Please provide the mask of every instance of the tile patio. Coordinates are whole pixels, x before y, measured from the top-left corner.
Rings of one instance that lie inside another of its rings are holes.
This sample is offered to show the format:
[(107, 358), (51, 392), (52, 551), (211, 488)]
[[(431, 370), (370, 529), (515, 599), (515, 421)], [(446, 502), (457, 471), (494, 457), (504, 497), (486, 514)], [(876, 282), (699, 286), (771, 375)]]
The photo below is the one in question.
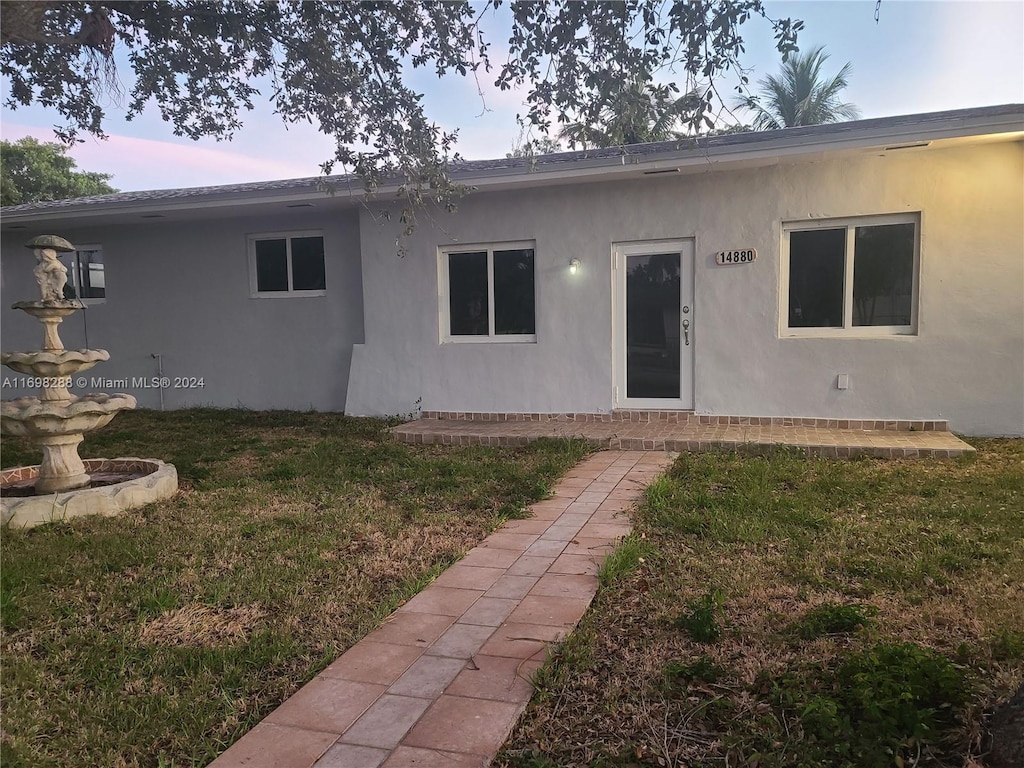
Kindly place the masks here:
[(532, 695), (531, 675), (542, 665), (548, 645), (564, 637), (585, 613), (596, 591), (598, 567), (611, 545), (629, 531), (628, 509), (650, 481), (672, 461), (671, 454), (636, 451), (604, 451), (589, 457), (556, 483), (553, 497), (533, 505), (530, 519), (509, 521), (317, 676), (211, 764), (215, 768), (484, 768), (498, 751)]
[[(610, 414), (448, 414), (426, 417), (396, 427), (391, 431), (403, 442), (426, 444), (477, 445), (520, 445), (545, 437), (576, 437), (607, 449), (684, 452), (729, 448), (759, 451), (785, 446), (805, 450), (808, 454), (842, 458), (863, 455), (886, 458), (909, 457), (932, 457), (947, 458), (974, 452), (973, 448), (950, 432), (942, 421), (873, 421), (739, 417), (709, 417), (681, 414), (674, 419), (658, 412), (625, 412)], [(590, 501), (591, 495), (604, 492), (608, 485), (602, 482), (581, 494), (580, 502)], [(582, 488), (576, 485), (565, 487), (564, 493)], [(622, 492), (617, 485), (611, 498)]]

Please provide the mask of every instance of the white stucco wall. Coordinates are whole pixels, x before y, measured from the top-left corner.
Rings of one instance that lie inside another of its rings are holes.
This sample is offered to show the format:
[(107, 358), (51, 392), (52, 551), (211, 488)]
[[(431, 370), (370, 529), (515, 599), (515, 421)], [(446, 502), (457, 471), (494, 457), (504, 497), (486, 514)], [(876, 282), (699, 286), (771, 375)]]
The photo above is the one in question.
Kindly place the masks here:
[[(723, 415), (808, 416), (837, 418), (948, 419), (954, 430), (976, 435), (1024, 434), (1024, 145), (1019, 142), (872, 154), (747, 170), (471, 195), (460, 202), (459, 214), (419, 226), (403, 259), (395, 254), (395, 230), (363, 213), (360, 229), (365, 305), (365, 344), (354, 349), (346, 411), (355, 414), (405, 413), (416, 410), (563, 412), (607, 412), (613, 407), (611, 281), (612, 242), (693, 237), (696, 243), (694, 315), (695, 412)], [(779, 338), (781, 229), (783, 221), (921, 211), (920, 301), (918, 335), (886, 338)], [(439, 344), (436, 248), (442, 244), (536, 240), (537, 342), (529, 344)], [(754, 246), (760, 256), (753, 265), (716, 267), (715, 251)], [(566, 267), (573, 256), (582, 259), (582, 271), (572, 277)], [(850, 389), (836, 389), (837, 373), (850, 374)]]
[[(68, 349), (88, 347), (109, 350), (112, 359), (81, 375), (114, 379), (157, 376), (157, 361), (151, 355), (160, 353), (167, 378), (203, 377), (204, 389), (164, 389), (165, 408), (196, 406), (344, 410), (352, 345), (362, 341), (362, 291), (358, 250), (358, 218), (353, 210), (339, 213), (252, 218), (226, 217), (219, 220), (171, 224), (162, 222), (71, 230), (46, 224), (4, 235), (2, 247), (2, 346), (4, 351), (38, 350), (42, 337), (41, 326), (26, 314), (9, 308), (14, 301), (39, 298), (31, 271), (35, 260), (23, 244), (35, 234), (54, 232), (77, 244), (102, 244), (104, 256), (107, 300), (65, 320), (59, 332)], [(251, 299), (246, 234), (283, 232), (317, 228), (324, 231), (327, 291), (324, 297)], [(159, 408), (159, 390), (128, 387), (117, 388), (137, 396), (140, 407)], [(36, 393), (4, 388), (3, 398)], [(3, 377), (19, 376), (5, 367)], [(75, 387), (78, 392), (99, 390)]]

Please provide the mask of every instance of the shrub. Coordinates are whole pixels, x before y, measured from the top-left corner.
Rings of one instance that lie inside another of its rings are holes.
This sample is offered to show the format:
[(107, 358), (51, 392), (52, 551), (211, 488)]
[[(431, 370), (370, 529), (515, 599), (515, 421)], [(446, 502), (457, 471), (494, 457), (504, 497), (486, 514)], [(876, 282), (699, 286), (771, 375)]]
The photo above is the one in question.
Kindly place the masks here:
[(797, 716), (807, 741), (817, 743), (833, 763), (840, 765), (898, 765), (925, 744), (936, 744), (944, 731), (956, 725), (959, 711), (967, 701), (968, 687), (963, 670), (938, 653), (911, 643), (884, 643), (846, 656), (834, 671), (822, 670), (820, 680), (815, 682), (813, 674), (789, 675), (776, 688), (777, 699), (784, 707), (798, 710)]
[(713, 683), (720, 679), (727, 671), (706, 656), (700, 656), (694, 662), (672, 661), (667, 663), (664, 668), (664, 676), (670, 687), (691, 682)]
[(687, 631), (695, 642), (707, 643), (714, 642), (721, 638), (722, 631), (716, 615), (721, 609), (723, 602), (723, 594), (717, 590), (711, 590), (697, 601), (692, 601), (687, 604), (688, 610), (677, 618), (674, 623), (676, 627)]
[(840, 604), (828, 602), (810, 610), (794, 624), (795, 631), (802, 639), (812, 639), (828, 635), (853, 633), (862, 627), (869, 626), (879, 611), (876, 607), (857, 604)]

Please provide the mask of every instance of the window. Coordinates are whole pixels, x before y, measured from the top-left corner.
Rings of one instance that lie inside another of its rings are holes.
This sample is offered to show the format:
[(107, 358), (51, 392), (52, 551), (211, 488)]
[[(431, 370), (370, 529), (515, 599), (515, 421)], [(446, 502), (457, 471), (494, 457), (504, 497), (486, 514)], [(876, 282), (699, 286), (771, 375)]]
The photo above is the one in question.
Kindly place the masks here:
[(105, 299), (105, 277), (102, 247), (98, 245), (80, 247), (77, 251), (58, 254), (60, 260), (67, 269), (67, 283), (64, 290), (64, 299), (80, 299), (87, 303), (102, 303)]
[(536, 340), (535, 308), (535, 271), (533, 243), (511, 243), (493, 246), (460, 246), (441, 249), (439, 256), (439, 280), (441, 295), (441, 333), (443, 341), (454, 342), (490, 341), (505, 342), (528, 342)]
[(250, 278), (253, 297), (304, 296), (323, 296), (326, 290), (325, 253), (323, 234), (318, 232), (291, 233), (251, 235), (249, 239)]
[(785, 225), (784, 230), (783, 263), (783, 292), (788, 314), (783, 320), (783, 334), (793, 336), (916, 334), (917, 280), (919, 257), (919, 217), (915, 215), (894, 215)]

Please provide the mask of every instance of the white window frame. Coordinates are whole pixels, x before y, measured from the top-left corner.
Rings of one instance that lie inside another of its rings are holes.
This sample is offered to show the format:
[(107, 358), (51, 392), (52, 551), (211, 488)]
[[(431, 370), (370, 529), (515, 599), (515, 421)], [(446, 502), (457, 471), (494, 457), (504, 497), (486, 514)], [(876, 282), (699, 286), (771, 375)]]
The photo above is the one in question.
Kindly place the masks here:
[[(292, 264), (292, 239), (306, 237), (320, 237), (324, 244), (324, 258), (325, 286), (327, 279), (327, 239), (324, 234), (323, 230), (292, 231), (256, 233), (247, 235), (247, 249), (248, 255), (251, 298), (282, 298), (313, 297), (326, 296), (327, 289), (296, 290), (292, 287), (293, 283)], [(256, 249), (255, 245), (257, 241), (285, 239), (286, 243), (287, 277), (289, 287), (287, 291), (258, 291)]]
[[(534, 256), (534, 326), (536, 332), (537, 322), (537, 297), (538, 273), (536, 241), (511, 241), (511, 242), (455, 244), (437, 247), (438, 278), (439, 332), (440, 343), (536, 343), (538, 334), (495, 334), (494, 267), (494, 251), (532, 249)], [(449, 254), (487, 251), (488, 335), (452, 335), (450, 331)]]
[(82, 298), (79, 278), (81, 269), (80, 256), (81, 252), (99, 252), (103, 255), (103, 248), (101, 244), (88, 244), (75, 247), (74, 251), (62, 255), (71, 256), (71, 264), (68, 270), (68, 282), (74, 290), (77, 300), (86, 306), (93, 305), (100, 305), (106, 303), (106, 265), (105, 255), (102, 263), (104, 268), (104, 297), (98, 297)]
[[(908, 213), (871, 215), (803, 221), (783, 221), (782, 226), (780, 295), (779, 306), (779, 332), (781, 338), (828, 338), (916, 336), (918, 332), (918, 318), (920, 283), (921, 212)], [(910, 223), (915, 225), (911, 305), (911, 321), (909, 325), (887, 326), (853, 326), (853, 300), (856, 227)], [(842, 327), (789, 327), (790, 234), (794, 232), (844, 228), (846, 228), (846, 242), (844, 255), (843, 322)]]

